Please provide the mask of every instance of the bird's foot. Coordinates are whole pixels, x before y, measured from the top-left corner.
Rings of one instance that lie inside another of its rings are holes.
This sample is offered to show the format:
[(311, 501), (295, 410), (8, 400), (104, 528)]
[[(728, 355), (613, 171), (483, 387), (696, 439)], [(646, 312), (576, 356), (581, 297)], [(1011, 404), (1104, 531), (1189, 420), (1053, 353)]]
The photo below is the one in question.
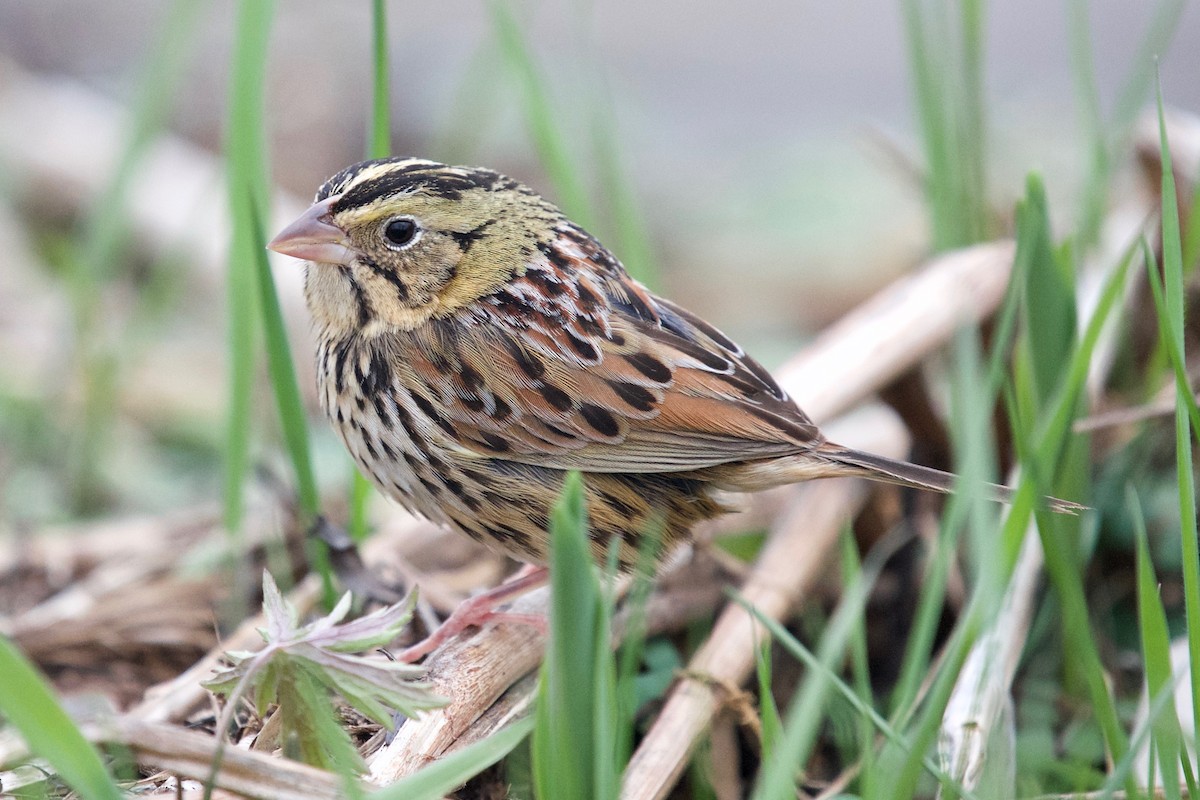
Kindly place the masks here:
[(448, 618), (425, 639), (401, 651), (396, 657), (399, 662), (414, 663), (432, 652), (469, 627), (480, 626), (489, 621), (510, 622), (532, 626), (545, 633), (547, 629), (547, 621), (543, 615), (516, 613), (496, 610), (499, 605), (545, 583), (548, 578), (548, 570), (545, 566), (526, 565), (511, 579), (488, 591), (463, 601)]

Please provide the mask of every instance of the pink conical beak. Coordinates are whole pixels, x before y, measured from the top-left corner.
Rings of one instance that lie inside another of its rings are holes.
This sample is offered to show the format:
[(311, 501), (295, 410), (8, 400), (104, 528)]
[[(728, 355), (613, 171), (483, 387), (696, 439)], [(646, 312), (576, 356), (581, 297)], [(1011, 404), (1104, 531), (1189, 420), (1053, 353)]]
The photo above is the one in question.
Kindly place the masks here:
[(320, 263), (341, 264), (350, 262), (353, 257), (353, 250), (344, 232), (331, 221), (331, 208), (341, 195), (335, 195), (313, 205), (305, 213), (279, 233), (267, 246), (270, 250), (293, 257)]

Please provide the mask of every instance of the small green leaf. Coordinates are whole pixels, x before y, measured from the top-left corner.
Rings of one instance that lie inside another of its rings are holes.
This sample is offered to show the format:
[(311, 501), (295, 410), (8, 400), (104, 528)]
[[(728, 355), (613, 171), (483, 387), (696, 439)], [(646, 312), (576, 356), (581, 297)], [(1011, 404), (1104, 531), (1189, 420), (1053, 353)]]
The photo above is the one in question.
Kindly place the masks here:
[(341, 623), (350, 608), (350, 594), (345, 595), (330, 614), (301, 626), (295, 609), (280, 593), (269, 573), (265, 573), (263, 582), (266, 647), (256, 654), (229, 654), (232, 666), (219, 670), (205, 685), (215, 692), (228, 695), (245, 684), (261, 714), (273, 703), (279, 706), (285, 744), (295, 747), (299, 757), (317, 766), (336, 769), (347, 764), (346, 748), (353, 750), (344, 731), (331, 720), (330, 696), (336, 693), (359, 712), (382, 725), (392, 726), (394, 710), (407, 716), (444, 705), (446, 701), (432, 693), (428, 684), (419, 680), (425, 669), (380, 657), (351, 654), (390, 643), (411, 618), (415, 596), (349, 622)]

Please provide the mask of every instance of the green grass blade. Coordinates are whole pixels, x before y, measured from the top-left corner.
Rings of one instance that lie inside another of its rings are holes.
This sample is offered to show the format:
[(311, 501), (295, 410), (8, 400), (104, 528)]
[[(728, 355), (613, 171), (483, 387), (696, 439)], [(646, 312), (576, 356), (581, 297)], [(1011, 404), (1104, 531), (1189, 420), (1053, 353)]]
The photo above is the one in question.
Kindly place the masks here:
[(759, 694), (759, 713), (761, 722), (762, 756), (764, 760), (771, 758), (776, 746), (782, 735), (783, 729), (782, 719), (774, 699), (772, 688), (772, 673), (771, 644), (769, 640), (760, 644), (756, 649), (755, 667)]
[[(1193, 707), (1193, 738), (1200, 733), (1200, 545), (1197, 540), (1195, 481), (1192, 452), (1193, 440), (1192, 420), (1198, 412), (1186, 370), (1182, 368), (1186, 363), (1184, 328), (1185, 289), (1183, 283), (1183, 258), (1175, 180), (1163, 111), (1161, 87), (1157, 96), (1162, 172), (1161, 188), (1163, 275), (1168, 327), (1163, 333), (1169, 337), (1169, 348), (1172, 360), (1176, 365), (1176, 464), (1180, 501), (1182, 565)], [(1160, 331), (1163, 318), (1160, 312)]]
[[(924, 704), (912, 723), (905, 731), (906, 746), (885, 751), (880, 758), (880, 772), (889, 776), (888, 784), (882, 787), (884, 797), (900, 799), (914, 797), (921, 773), (927, 769), (924, 756), (936, 741), (944, 714), (958, 675), (972, 646), (979, 634), (985, 614), (983, 603), (973, 602), (959, 622), (924, 700)], [(943, 778), (942, 783), (944, 787), (948, 785)]]
[(1186, 747), (1180, 747), (1179, 760), (1184, 777), (1184, 784), (1187, 789), (1187, 796), (1190, 798), (1200, 796), (1200, 784), (1197, 779), (1189, 754)]
[[(1173, 691), (1174, 682), (1170, 651), (1170, 639), (1165, 611), (1158, 593), (1158, 584), (1148, 546), (1148, 538), (1136, 494), (1130, 489), (1130, 505), (1136, 529), (1136, 536), (1138, 613), (1146, 684), (1151, 698), (1162, 691)], [(1152, 728), (1165, 797), (1169, 800), (1176, 800), (1180, 797), (1179, 760), (1182, 753), (1186, 760), (1179, 723), (1172, 704), (1158, 718)]]
[[(654, 576), (661, 546), (662, 526), (654, 522), (639, 544), (638, 560), (625, 606), (627, 610), (625, 629), (616, 659), (617, 723), (614, 763), (622, 766), (628, 763), (632, 753), (637, 711), (639, 707), (639, 667), (647, 653), (646, 633), (648, 601), (654, 588)], [(670, 681), (666, 681), (660, 689), (664, 694)], [(675, 669), (670, 669), (672, 680)]]
[(970, 242), (982, 241), (988, 237), (989, 213), (987, 203), (986, 132), (986, 92), (983, 79), (984, 65), (985, 16), (983, 0), (960, 0), (961, 69), (962, 79), (955, 101), (959, 114), (957, 129), (960, 142), (958, 167), (962, 176), (962, 197), (966, 210), (966, 236)]
[(534, 726), (533, 718), (525, 718), (512, 724), (489, 737), (460, 750), (440, 758), (417, 772), (367, 796), (373, 800), (439, 800), (471, 778), (499, 761), (515, 749), (528, 735)]
[[(851, 701), (859, 712), (857, 722), (859, 730), (858, 757), (861, 767), (861, 777), (862, 795), (869, 796), (874, 793), (876, 776), (874, 769), (875, 759), (874, 738), (875, 730), (871, 715), (862, 709), (874, 710), (868, 655), (867, 621), (864, 617), (859, 619), (850, 642), (850, 663), (853, 682), (852, 686), (858, 702)], [(842, 566), (842, 585), (851, 585), (862, 578), (862, 566), (853, 532), (848, 529), (841, 538)]]
[[(1019, 416), (1013, 426), (1018, 446), (1027, 441), (1037, 441), (1036, 456), (1022, 452), (1022, 477), (1002, 533), (1003, 568), (989, 571), (979, 585), (966, 614), (961, 619), (934, 680), (923, 709), (908, 734), (912, 745), (906, 756), (886, 753), (880, 758), (879, 772), (889, 775), (890, 796), (903, 797), (915, 791), (922, 767), (921, 756), (934, 740), (946, 702), (961, 663), (993, 604), (988, 601), (1005, 581), (1025, 531), (1030, 513), (1040, 493), (1037, 477), (1054, 475), (1066, 448), (1091, 353), (1102, 325), (1116, 303), (1128, 265), (1126, 261), (1104, 288), (1099, 306), (1065, 370), (1060, 368), (1063, 379), (1045, 416), (1048, 421), (1034, 432), (1029, 429), (1033, 421)], [(1055, 522), (1038, 519), (1045, 543), (1048, 567), (1062, 593), (1072, 595), (1063, 603), (1072, 607), (1074, 622), (1064, 625), (1067, 635), (1083, 640), (1082, 668), (1087, 676), (1096, 712), (1112, 750), (1119, 758), (1126, 749), (1111, 697), (1107, 693), (1099, 660), (1091, 634), (1081, 586), (1074, 559), (1059, 534), (1048, 533)], [(1018, 267), (1013, 280), (1021, 280), (1021, 270), (1027, 271), (1032, 261)], [(1037, 408), (1036, 398), (1031, 398), (1027, 405)]]
[[(940, 251), (984, 240), (989, 226), (986, 192), (984, 97), (982, 75), (984, 38), (982, 4), (976, 0), (937, 4), (921, 0), (906, 0), (903, 9), (908, 51), (926, 161), (925, 190), (929, 206), (934, 249)], [(957, 16), (949, 7), (957, 4)]]
[(493, 25), (502, 54), (517, 81), (523, 99), (523, 115), (539, 157), (557, 193), (559, 204), (572, 219), (586, 229), (592, 229), (595, 220), (582, 178), (573, 165), (566, 136), (559, 127), (546, 84), (538, 70), (531, 50), (519, 24), (504, 0), (495, 0), (491, 4)]
[(4, 689), (0, 694), (0, 714), (18, 730), (32, 752), (49, 762), (68, 785), (85, 800), (118, 800), (124, 796), (109, 774), (98, 752), (84, 737), (59, 703), (49, 685), (9, 639), (0, 635), (0, 674), (4, 674)]
[[(1046, 570), (1062, 604), (1062, 626), (1066, 651), (1084, 679), (1093, 710), (1114, 760), (1119, 760), (1128, 748), (1108, 685), (1092, 631), (1087, 604), (1075, 550), (1063, 535), (1059, 515), (1038, 510), (1038, 528), (1045, 554)], [(1033, 485), (1044, 486), (1037, 478), (1052, 474), (1062, 452), (1086, 369), (1083, 353), (1090, 353), (1098, 334), (1101, 321), (1112, 304), (1103, 298), (1072, 364), (1084, 363), (1083, 370), (1074, 370), (1051, 425), (1036, 454), (1022, 454), (1022, 487)], [(1121, 285), (1114, 280), (1115, 291), (1106, 294), (1116, 295)], [(1113, 273), (1122, 278), (1125, 269)]]
[[(305, 526), (312, 524), (320, 511), (320, 500), (312, 465), (308, 437), (307, 420), (282, 313), (265, 248), (259, 250), (255, 262), (269, 370), (285, 441), (297, 480), (299, 504)], [(265, 233), (256, 212), (258, 203), (249, 200), (246, 205), (252, 214), (251, 224), (255, 237), (265, 243)]]
[(926, 190), (930, 199), (935, 250), (948, 247), (951, 238), (946, 220), (950, 216), (943, 208), (940, 194), (933, 190), (934, 176), (943, 174), (948, 156), (946, 133), (939, 93), (939, 77), (946, 70), (934, 60), (941, 50), (931, 47), (927, 39), (926, 24), (920, 0), (907, 0), (903, 5), (908, 48), (923, 146), (926, 154)]
[[(922, 661), (908, 660), (908, 695), (893, 703), (892, 720), (905, 731), (906, 747), (889, 744), (878, 757), (876, 796), (904, 797), (916, 791), (923, 773), (928, 771), (924, 756), (939, 735), (946, 706), (962, 666), (978, 634), (996, 607), (1012, 569), (1013, 554), (1019, 547), (1026, 528), (1003, 528), (998, 537), (994, 508), (977, 498), (959, 494), (949, 502), (931, 561), (931, 580), (923, 587), (918, 624), (923, 625)], [(964, 331), (954, 350), (954, 397), (952, 423), (957, 465), (965, 485), (994, 477), (989, 472), (992, 460), (991, 413), (995, 400), (975, 337)], [(926, 663), (939, 620), (947, 574), (957, 555), (961, 531), (967, 522), (973, 535), (970, 548), (974, 588), (970, 603), (947, 644), (922, 706), (914, 705), (919, 682), (928, 679), (928, 669), (912, 670), (915, 664)], [(1027, 518), (1035, 500), (1031, 494), (1011, 507), (1010, 514)], [(963, 792), (961, 788), (939, 775), (944, 791)], [(1023, 286), (1024, 278), (1019, 263), (1012, 278), (1015, 286)], [(1021, 293), (1011, 293), (1014, 304)]]
[[(992, 353), (982, 381), (975, 363), (979, 346), (975, 337), (965, 333), (954, 349), (955, 361), (953, 433), (956, 444), (956, 468), (965, 483), (993, 478), (986, 471), (991, 458), (988, 453), (992, 448), (988, 432), (998, 393), (1005, 378), (1008, 357), (1015, 334), (1030, 260), (1016, 257), (1004, 300), (998, 313), (992, 337)], [(902, 724), (915, 709), (912, 704), (925, 677), (944, 603), (946, 581), (957, 550), (960, 531), (970, 510), (961, 494), (951, 497), (941, 523), (936, 548), (923, 581), (912, 630), (908, 638), (898, 681), (891, 702), (891, 719)], [(1024, 501), (1032, 509), (1032, 491)]]
[[(263, 245), (256, 249), (255, 265), (260, 311), (268, 359), (268, 369), (277, 405), (281, 427), (296, 479), (301, 526), (306, 530), (311, 529), (320, 513), (320, 499), (312, 464), (306, 415), (285, 325), (265, 247), (265, 232), (257, 211), (260, 204), (248, 197), (242, 206), (250, 215), (250, 230), (253, 239)], [(327, 544), (315, 537), (308, 537), (308, 547), (314, 570), (321, 576), (325, 606), (330, 607), (337, 601)]]
[(367, 150), (369, 158), (382, 158), (390, 155), (391, 147), (389, 88), (389, 55), (387, 39), (386, 0), (373, 0), (372, 6), (373, 54), (373, 96), (371, 132)]
[[(1126, 259), (1109, 277), (1102, 290), (1098, 304), (1069, 360), (1062, 370), (1063, 377), (1052, 402), (1041, 415), (1046, 422), (1040, 424), (1019, 414), (1014, 403), (1009, 403), (1022, 469), (1017, 501), (1031, 497), (1032, 486), (1038, 495), (1053, 490), (1051, 478), (1060, 474), (1072, 435), (1071, 427), (1078, 410), (1091, 356), (1102, 328), (1120, 298), (1130, 261)], [(1110, 694), (1092, 630), (1076, 552), (1066, 526), (1078, 522), (1039, 508), (1037, 513), (1038, 529), (1045, 554), (1046, 570), (1062, 604), (1062, 627), (1066, 651), (1074, 668), (1082, 676), (1097, 721), (1114, 761), (1119, 761), (1129, 748)], [(1019, 518), (1015, 506), (1007, 522), (1008, 526), (1024, 525), (1027, 517)], [(1030, 329), (1028, 335), (1036, 339), (1039, 331)], [(1026, 442), (1036, 442), (1033, 448), (1025, 448)], [(1035, 397), (1025, 404), (1038, 405)]]
[[(1161, 339), (1168, 363), (1173, 369), (1177, 387), (1182, 382), (1185, 386), (1190, 384), (1182, 349), (1182, 341), (1171, 329), (1172, 301), (1168, 301), (1166, 295), (1167, 290), (1159, 273), (1158, 263), (1148, 243), (1142, 241), (1143, 256), (1147, 269), (1147, 281), (1151, 289), (1151, 295), (1159, 322)], [(1190, 391), (1184, 391), (1176, 399), (1183, 408), (1189, 421), (1192, 430), (1200, 430), (1200, 410), (1195, 397)]]
[[(867, 717), (891, 743), (893, 756), (889, 761), (880, 760), (877, 770), (887, 778), (879, 783), (877, 796), (905, 796), (905, 784), (896, 770), (898, 760), (910, 756), (918, 771), (925, 770), (936, 776), (945, 786), (954, 787), (960, 796), (970, 796), (925, 755), (940, 718), (940, 711), (928, 713), (933, 717), (932, 732), (919, 731), (919, 735), (902, 733), (882, 717), (834, 672), (833, 665), (838, 662), (856, 626), (860, 624), (867, 598), (882, 566), (893, 553), (897, 541), (885, 540), (869, 553), (856, 580), (844, 589), (842, 602), (829, 622), (816, 655), (811, 653), (778, 623), (763, 616), (735, 594), (734, 598), (757, 616), (782, 645), (805, 663), (809, 671), (789, 710), (783, 736), (773, 757), (764, 763), (752, 798), (758, 799), (794, 797), (794, 774), (807, 760), (823, 717), (819, 712), (830, 689), (835, 689), (860, 713)], [(953, 653), (965, 654), (967, 647), (952, 640), (948, 648), (951, 655), (942, 664), (940, 683), (950, 685), (939, 690), (939, 682), (934, 682), (933, 697), (940, 692), (948, 696), (956, 670)], [(969, 643), (973, 625), (959, 626), (956, 637)], [(966, 615), (968, 620), (979, 618), (977, 612)]]
[[(248, 202), (263, 202), (267, 195), (265, 124), (263, 117), (263, 96), (269, 35), (274, 5), (270, 0), (242, 0), (238, 6), (233, 61), (230, 76), (226, 152), (229, 205), (233, 218), (228, 277), (230, 394), (226, 434), (224, 497), (224, 524), (229, 532), (239, 531), (244, 511), (243, 489), (249, 467), (249, 440), (255, 380), (259, 304), (254, 266), (264, 242), (255, 239)], [(254, 210), (260, 220), (267, 216), (262, 206)]]
[[(863, 614), (869, 591), (892, 548), (885, 545), (874, 548), (865, 561), (859, 580), (845, 589), (841, 603), (829, 622), (821, 639), (816, 661), (820, 668), (811, 668), (795, 695), (787, 714), (782, 734), (769, 758), (764, 759), (752, 796), (753, 800), (781, 800), (795, 797), (795, 774), (810, 757), (824, 718), (822, 710), (834, 684), (830, 679), (833, 664), (840, 663), (849, 642)], [(758, 614), (744, 599), (734, 593), (734, 598), (752, 613)], [(781, 627), (771, 624), (762, 618), (776, 636)]]
[[(1146, 719), (1130, 735), (1130, 748), (1122, 759), (1115, 761), (1102, 786), (1092, 796), (1110, 798), (1115, 797), (1119, 787), (1131, 785), (1136, 779), (1133, 774), (1135, 763), (1135, 757), (1140, 750), (1150, 744), (1151, 764), (1155, 763), (1151, 738), (1153, 728), (1164, 713), (1174, 705), (1174, 688), (1173, 684), (1150, 697)], [(1129, 795), (1127, 789), (1127, 797), (1146, 797), (1148, 793), (1138, 792)]]
[[(608, 778), (597, 773), (598, 751), (609, 745), (600, 743), (598, 732), (612, 725), (612, 720), (599, 717), (616, 713), (613, 704), (597, 706), (596, 682), (611, 680), (611, 666), (597, 672), (602, 650), (611, 665), (607, 641), (600, 642), (599, 633), (608, 626), (601, 620), (603, 601), (598, 585), (587, 536), (587, 518), (582, 477), (574, 471), (567, 476), (561, 496), (552, 513), (550, 567), (551, 583), (550, 636), (539, 689), (537, 720), (533, 735), (533, 759), (535, 786), (539, 797), (597, 797), (597, 786), (608, 785)], [(598, 696), (612, 698), (611, 687)]]
[(957, 550), (962, 521), (961, 514), (947, 510), (924, 575), (911, 629), (907, 638), (899, 677), (893, 691), (890, 706), (892, 720), (903, 723), (911, 713), (921, 685), (927, 673), (929, 662), (944, 606), (946, 587)]
[[(599, 798), (615, 798), (619, 795), (621, 770), (617, 764), (618, 750), (624, 747), (619, 727), (622, 721), (616, 683), (617, 677), (617, 664), (611, 649), (613, 634), (612, 622), (616, 606), (615, 585), (610, 579), (599, 592), (600, 602), (597, 610), (593, 646), (594, 661), (592, 665), (591, 700), (592, 717), (594, 721), (592, 751), (593, 796)], [(613, 542), (609, 550), (609, 558), (605, 574), (614, 578), (618, 573), (618, 543)]]
[(1049, 209), (1043, 184), (1039, 176), (1031, 174), (1027, 181), (1026, 198), (1018, 204), (1017, 215), (1018, 242), (1015, 260), (1023, 264), (1021, 271), (1026, 277), (1024, 303), (1028, 333), (1023, 339), (1023, 351), (1030, 364), (1036, 403), (1039, 408), (1047, 405), (1059, 384), (1076, 336), (1075, 292), (1069, 263), (1056, 257), (1050, 237)]
[(1186, 271), (1190, 272), (1194, 270), (1200, 258), (1200, 182), (1197, 182), (1193, 190), (1187, 222), (1183, 227), (1186, 234), (1183, 244), (1183, 264)]
[[(255, 294), (257, 285), (251, 271), (240, 268), (232, 258), (228, 286), (229, 326), (228, 340), (229, 356), (229, 393), (228, 416), (226, 425), (223, 522), (226, 529), (232, 533), (239, 531), (244, 513), (244, 486), (249, 470), (249, 447), (254, 379), (256, 369), (257, 301)], [(244, 234), (235, 233), (231, 249), (249, 256)]]
[[(881, 734), (891, 743), (904, 752), (911, 752), (912, 742), (907, 736), (883, 717), (834, 671), (784, 627), (776, 621), (767, 617), (741, 599), (734, 598), (755, 615), (782, 646), (804, 664), (807, 669), (823, 674), (833, 688)], [(966, 798), (974, 796), (964, 787), (960, 787), (930, 756), (924, 756), (921, 761), (925, 769), (945, 786), (951, 786), (957, 795)], [(882, 786), (874, 795), (868, 792), (863, 796), (883, 796)]]

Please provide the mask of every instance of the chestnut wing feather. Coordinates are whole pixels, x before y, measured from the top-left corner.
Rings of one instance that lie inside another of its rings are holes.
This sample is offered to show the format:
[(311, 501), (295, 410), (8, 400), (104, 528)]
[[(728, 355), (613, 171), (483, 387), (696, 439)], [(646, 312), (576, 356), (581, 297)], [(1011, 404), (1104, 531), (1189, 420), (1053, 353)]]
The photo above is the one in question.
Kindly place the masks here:
[(462, 315), (441, 319), (407, 335), (415, 338), (403, 349), (413, 390), (452, 427), (456, 444), (477, 455), (556, 468), (600, 472), (680, 472), (744, 460), (782, 456), (812, 449), (823, 441), (817, 429), (760, 365), (711, 325), (622, 276), (597, 277), (575, 273), (567, 282), (561, 272), (531, 268), (523, 277)]

